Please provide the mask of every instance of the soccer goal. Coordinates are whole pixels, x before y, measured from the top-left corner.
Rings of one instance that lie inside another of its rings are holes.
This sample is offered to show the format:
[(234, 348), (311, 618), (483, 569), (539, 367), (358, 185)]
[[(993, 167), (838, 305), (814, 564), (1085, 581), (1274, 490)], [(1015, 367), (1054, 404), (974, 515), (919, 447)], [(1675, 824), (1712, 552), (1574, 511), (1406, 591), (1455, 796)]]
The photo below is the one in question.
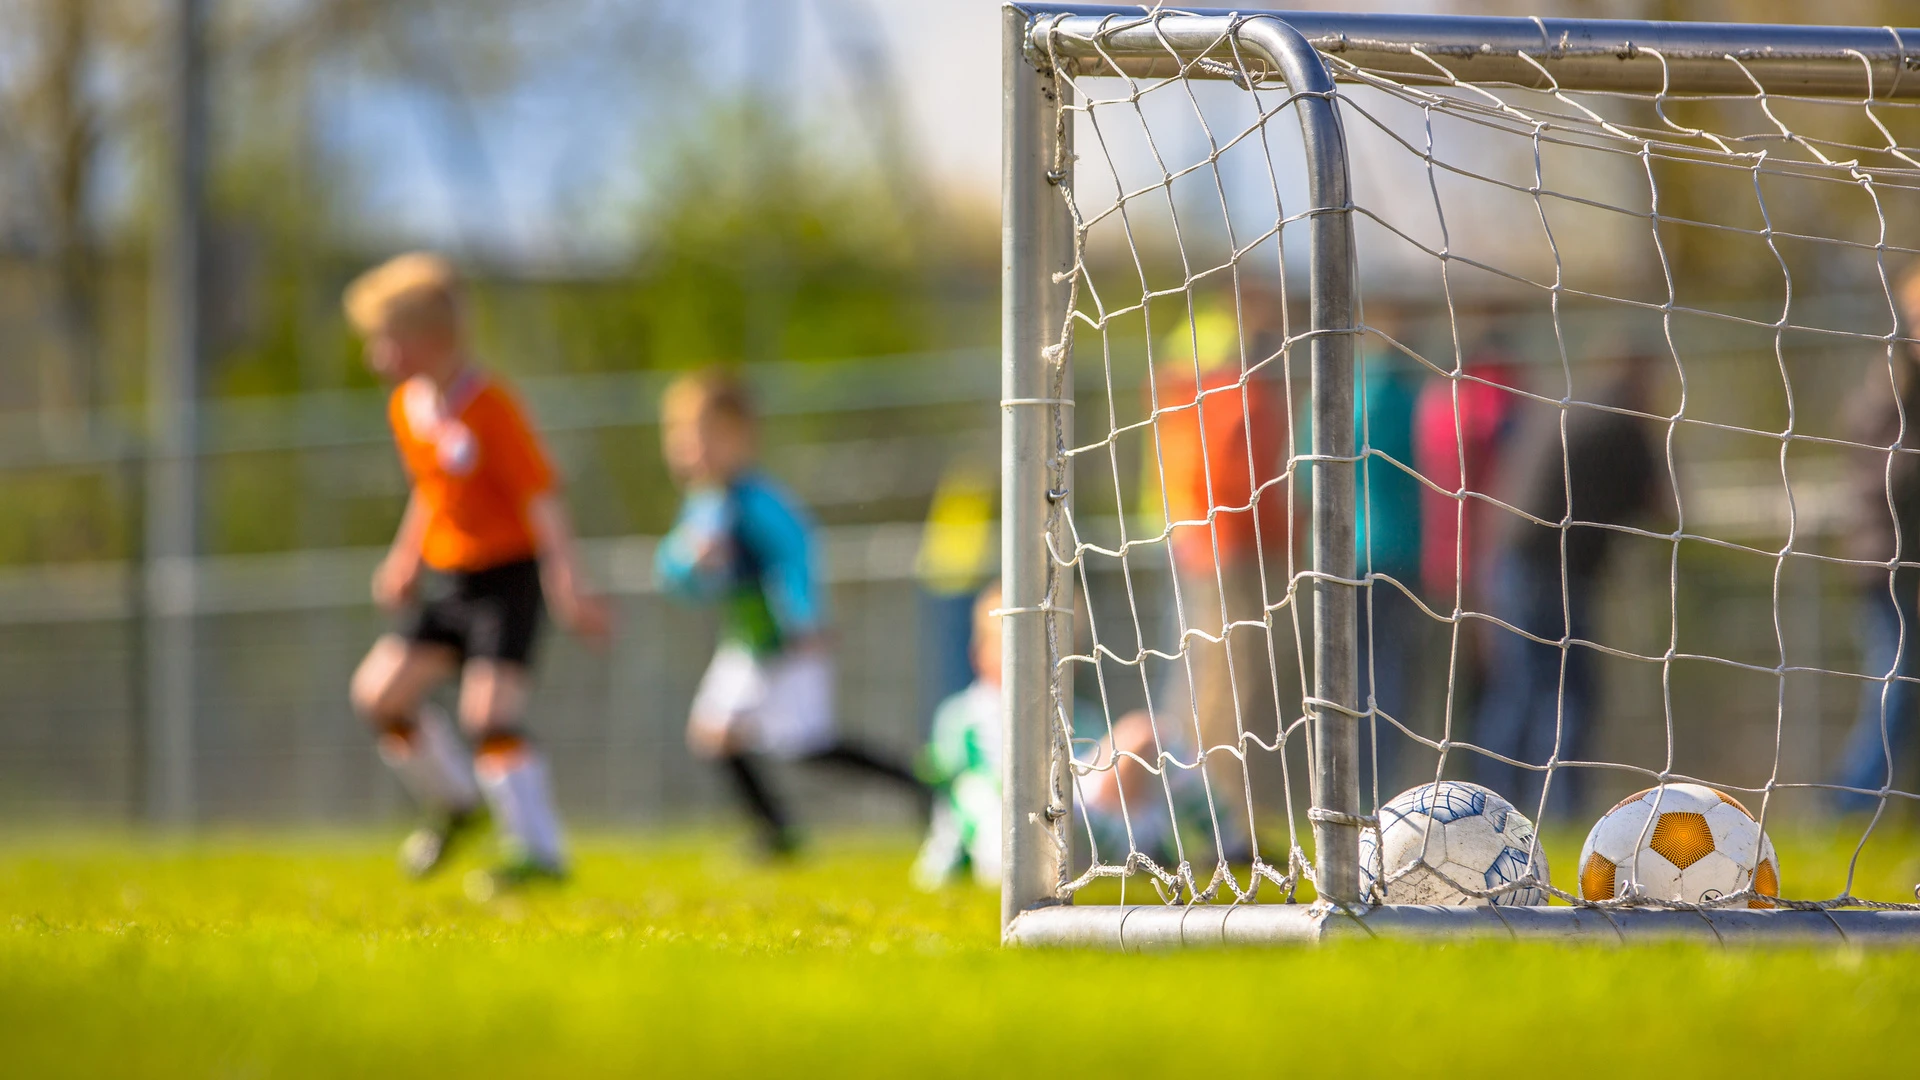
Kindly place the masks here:
[(1396, 933), (1863, 941), (1920, 934), (1913, 873), (1920, 562), (1920, 363), (1911, 322), (1920, 307), (1920, 68), (1920, 30), (1010, 5), (1004, 9), (1003, 396), (1003, 681), (1006, 711), (1004, 934), (1008, 942), (1132, 947)]

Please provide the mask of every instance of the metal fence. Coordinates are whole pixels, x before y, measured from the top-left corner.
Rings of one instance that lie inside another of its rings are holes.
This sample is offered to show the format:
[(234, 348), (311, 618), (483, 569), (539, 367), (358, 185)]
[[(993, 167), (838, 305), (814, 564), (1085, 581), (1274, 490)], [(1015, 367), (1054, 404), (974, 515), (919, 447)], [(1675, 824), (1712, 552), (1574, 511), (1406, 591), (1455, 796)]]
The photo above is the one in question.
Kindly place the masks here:
[[(346, 676), (385, 620), (366, 602), (368, 576), (405, 493), (375, 391), (209, 402), (202, 410), (201, 462), (214, 492), (262, 492), (251, 513), (267, 520), (254, 532), (226, 529), (230, 549), (201, 557), (196, 567), (192, 818), (201, 822), (349, 822), (396, 816), (405, 806), (345, 703)], [(658, 597), (650, 575), (651, 540), (673, 501), (658, 465), (652, 410), (666, 375), (643, 372), (517, 379), (569, 476), (569, 500), (589, 535), (586, 557), (616, 599), (621, 629), (608, 655), (594, 656), (557, 634), (548, 638), (531, 723), (552, 750), (563, 806), (580, 819), (648, 823), (711, 821), (726, 810), (718, 785), (683, 749), (683, 714), (711, 643), (708, 618)], [(768, 418), (767, 468), (791, 484), (824, 520), (840, 649), (842, 723), (894, 752), (913, 751), (927, 722), (919, 681), (925, 654), (915, 562), (926, 501), (949, 464), (991, 457), (997, 376), (991, 351), (754, 366), (749, 373)], [(151, 749), (143, 723), (142, 580), (134, 564), (46, 562), (0, 568), (0, 816), (13, 820), (140, 820), (147, 808)], [(0, 491), (43, 484), (110, 499), (113, 479), (142, 460), (135, 417), (16, 414), (0, 417)], [(1706, 444), (1681, 459), (1693, 521), (1722, 535), (1765, 533), (1783, 527), (1777, 464)], [(1689, 617), (1712, 618), (1729, 655), (1771, 647), (1770, 579), (1752, 565), (1712, 564), (1690, 568)], [(1819, 667), (1844, 668), (1855, 654), (1849, 585), (1838, 572), (1791, 579), (1796, 614), (1785, 630)], [(1663, 747), (1661, 690), (1626, 671), (1609, 691), (1595, 749), (1611, 760), (1638, 760)], [(1675, 709), (1714, 707), (1753, 738), (1715, 739), (1682, 754), (1749, 754), (1772, 719), (1770, 688), (1732, 678), (1698, 677), (1676, 683)], [(1627, 553), (1603, 617), (1611, 641), (1665, 606), (1664, 572), (1647, 552)], [(826, 820), (878, 821), (899, 810), (884, 794), (853, 793), (800, 771), (782, 778)], [(1807, 686), (1801, 724), (1784, 733), (1797, 752), (1827, 761), (1844, 733), (1851, 705)], [(1809, 468), (1795, 492), (1802, 535), (1833, 531), (1838, 477)], [(1535, 317), (1494, 318), (1521, 360), (1548, 356), (1551, 328)], [(1136, 580), (1149, 634), (1174, 635), (1164, 575)], [(1856, 372), (1814, 345), (1787, 354), (1793, 369), (1835, 372), (1823, 385), (1849, 385)], [(1083, 459), (1078, 498), (1088, 524), (1116, 482)], [(1409, 339), (1449, 333), (1444, 311), (1408, 307)], [(1713, 353), (1704, 342), (1690, 352), (1696, 371), (1753, 362), (1737, 349)], [(1433, 698), (1444, 684), (1444, 640), (1433, 640), (1423, 668)], [(1096, 578), (1090, 602), (1097, 612), (1123, 602), (1116, 577)], [(1120, 357), (1118, 394), (1136, 393), (1145, 357)], [(1080, 380), (1082, 412), (1106, 407), (1101, 379)], [(1116, 709), (1139, 704), (1116, 678)], [(1836, 323), (1852, 317), (1841, 300), (1826, 302)], [(1137, 463), (1122, 461), (1122, 485), (1137, 480)], [(1816, 413), (1834, 404), (1810, 398), (1803, 406)], [(277, 540), (286, 550), (247, 551)]]
[[(379, 549), (346, 550), (204, 560), (195, 637), (192, 819), (201, 822), (347, 822), (392, 816), (404, 810), (401, 793), (375, 762), (369, 738), (345, 705), (347, 677), (385, 621), (363, 598)], [(126, 572), (110, 565), (41, 575), (13, 572), (0, 586), (0, 787), (0, 815), (17, 820), (133, 818), (142, 813), (148, 749), (139, 719), (141, 624), (127, 613)], [(651, 541), (636, 539), (590, 542), (586, 561), (615, 595), (619, 632), (606, 653), (593, 653), (557, 634), (546, 639), (530, 726), (551, 754), (561, 802), (570, 815), (602, 821), (680, 822), (710, 819), (721, 806), (716, 777), (694, 763), (682, 741), (686, 706), (711, 650), (712, 620), (656, 595), (650, 581)], [(918, 529), (886, 527), (833, 530), (827, 544), (843, 671), (843, 725), (902, 756), (914, 750), (920, 729), (913, 565)], [(844, 820), (897, 819), (901, 806), (797, 772), (782, 779), (827, 817)]]
[[(146, 818), (162, 806), (189, 821), (346, 821), (400, 812), (398, 792), (373, 764), (370, 742), (345, 707), (346, 678), (385, 620), (368, 602), (368, 577), (405, 494), (377, 390), (207, 402), (195, 453), (209, 493), (209, 554), (155, 569), (127, 562), (44, 562), (0, 568), (0, 807), (12, 818)], [(555, 633), (546, 644), (531, 727), (551, 750), (563, 805), (574, 814), (621, 821), (704, 820), (719, 806), (709, 771), (694, 767), (681, 739), (686, 706), (712, 647), (711, 618), (660, 598), (652, 582), (650, 534), (668, 521), (675, 500), (659, 462), (653, 407), (670, 373), (642, 372), (518, 380), (566, 475), (589, 566), (616, 601), (620, 631), (608, 655), (593, 655)], [(752, 366), (747, 374), (765, 415), (767, 465), (825, 521), (824, 550), (842, 653), (842, 726), (903, 757), (916, 750), (926, 721), (919, 683), (918, 521), (946, 469), (975, 459), (991, 464), (993, 354), (963, 350), (936, 354)], [(127, 492), (115, 483), (144, 460), (136, 419), (108, 413), (82, 417), (19, 413), (0, 419), (0, 490), (69, 492), (93, 516), (111, 515)], [(193, 647), (183, 668), (192, 711), (184, 738), (154, 732), (152, 694), (155, 597), (185, 621)], [(799, 773), (783, 779), (828, 817), (857, 819), (897, 809)], [(186, 789), (158, 800), (158, 785)]]

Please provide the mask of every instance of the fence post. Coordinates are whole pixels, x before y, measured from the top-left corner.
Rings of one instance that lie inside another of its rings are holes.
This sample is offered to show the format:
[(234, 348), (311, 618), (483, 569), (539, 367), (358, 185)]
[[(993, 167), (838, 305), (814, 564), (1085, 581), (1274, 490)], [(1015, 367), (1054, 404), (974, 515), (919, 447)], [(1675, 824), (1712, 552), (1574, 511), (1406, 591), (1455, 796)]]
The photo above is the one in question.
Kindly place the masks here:
[(144, 509), (144, 695), (147, 811), (151, 821), (178, 826), (190, 823), (194, 815), (195, 608), (199, 512), (197, 405), (204, 343), (203, 271), (204, 253), (204, 195), (208, 133), (205, 76), (205, 0), (174, 0), (169, 24), (163, 34), (169, 65), (163, 141), (169, 157), (159, 241), (150, 267), (153, 328), (147, 393), (149, 424)]

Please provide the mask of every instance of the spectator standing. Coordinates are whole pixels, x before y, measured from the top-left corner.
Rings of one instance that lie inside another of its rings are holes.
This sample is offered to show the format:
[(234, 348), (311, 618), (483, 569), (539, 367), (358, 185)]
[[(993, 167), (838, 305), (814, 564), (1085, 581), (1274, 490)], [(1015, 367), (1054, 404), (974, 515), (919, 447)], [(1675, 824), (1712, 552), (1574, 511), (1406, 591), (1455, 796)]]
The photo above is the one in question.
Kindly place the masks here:
[(1410, 361), (1390, 346), (1372, 348), (1363, 353), (1356, 396), (1355, 427), (1367, 455), (1361, 466), (1356, 536), (1357, 568), (1374, 579), (1359, 608), (1359, 667), (1364, 704), (1382, 714), (1373, 724), (1372, 754), (1362, 751), (1362, 788), (1370, 788), (1374, 761), (1381, 774), (1381, 795), (1389, 799), (1398, 789), (1392, 786), (1397, 749), (1402, 739), (1389, 720), (1408, 724), (1424, 614), (1401, 587), (1417, 593), (1422, 569), (1422, 485), (1407, 471), (1414, 467), (1417, 378)]
[(1481, 749), (1536, 768), (1525, 768), (1489, 757), (1480, 759), (1480, 780), (1524, 809), (1539, 805), (1543, 816), (1566, 818), (1580, 805), (1578, 771), (1556, 771), (1546, 804), (1540, 805), (1546, 763), (1583, 759), (1596, 697), (1593, 650), (1576, 642), (1589, 641), (1597, 586), (1618, 532), (1603, 526), (1627, 524), (1649, 513), (1662, 499), (1662, 467), (1644, 419), (1615, 410), (1647, 411), (1654, 369), (1652, 359), (1636, 355), (1601, 402), (1611, 409), (1582, 404), (1554, 412), (1554, 421), (1522, 440), (1514, 467), (1514, 506), (1546, 526), (1523, 518), (1512, 519), (1494, 559), (1488, 583), (1491, 615), (1523, 633), (1496, 626), (1489, 636), (1487, 684), (1473, 737)]
[(1475, 352), (1462, 367), (1460, 378), (1431, 380), (1421, 389), (1415, 411), (1415, 465), (1420, 474), (1439, 488), (1422, 490), (1421, 579), (1427, 596), (1451, 609), (1458, 586), (1464, 608), (1476, 607), (1474, 586), (1483, 568), (1492, 507), (1480, 498), (1457, 499), (1445, 492), (1492, 492), (1498, 490), (1500, 459), (1517, 426), (1516, 396), (1508, 389), (1518, 384), (1513, 359), (1494, 341)]
[[(1176, 588), (1178, 626), (1185, 655), (1163, 690), (1157, 719), (1165, 740), (1196, 736), (1227, 846), (1243, 845), (1249, 822), (1245, 801), (1246, 773), (1231, 755), (1239, 751), (1242, 731), (1273, 738), (1275, 689), (1261, 578), (1263, 560), (1283, 561), (1289, 542), (1286, 489), (1282, 486), (1289, 424), (1276, 364), (1248, 371), (1243, 363), (1238, 320), (1229, 312), (1203, 307), (1165, 339), (1149, 390), (1153, 424), (1144, 471), (1143, 510), (1165, 515)], [(1271, 588), (1275, 600), (1285, 593), (1284, 581)]]

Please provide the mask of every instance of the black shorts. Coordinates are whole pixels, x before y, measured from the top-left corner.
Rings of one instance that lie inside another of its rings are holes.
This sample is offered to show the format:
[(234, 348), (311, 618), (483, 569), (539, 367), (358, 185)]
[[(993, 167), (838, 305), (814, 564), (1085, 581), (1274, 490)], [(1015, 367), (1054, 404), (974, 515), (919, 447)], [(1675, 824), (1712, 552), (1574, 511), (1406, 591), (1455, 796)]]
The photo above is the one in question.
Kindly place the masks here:
[(457, 652), (462, 660), (484, 658), (525, 665), (530, 662), (543, 617), (544, 608), (538, 561), (527, 559), (478, 571), (464, 572), (424, 572), (415, 606), (402, 617), (399, 631), (408, 641), (449, 646)]

